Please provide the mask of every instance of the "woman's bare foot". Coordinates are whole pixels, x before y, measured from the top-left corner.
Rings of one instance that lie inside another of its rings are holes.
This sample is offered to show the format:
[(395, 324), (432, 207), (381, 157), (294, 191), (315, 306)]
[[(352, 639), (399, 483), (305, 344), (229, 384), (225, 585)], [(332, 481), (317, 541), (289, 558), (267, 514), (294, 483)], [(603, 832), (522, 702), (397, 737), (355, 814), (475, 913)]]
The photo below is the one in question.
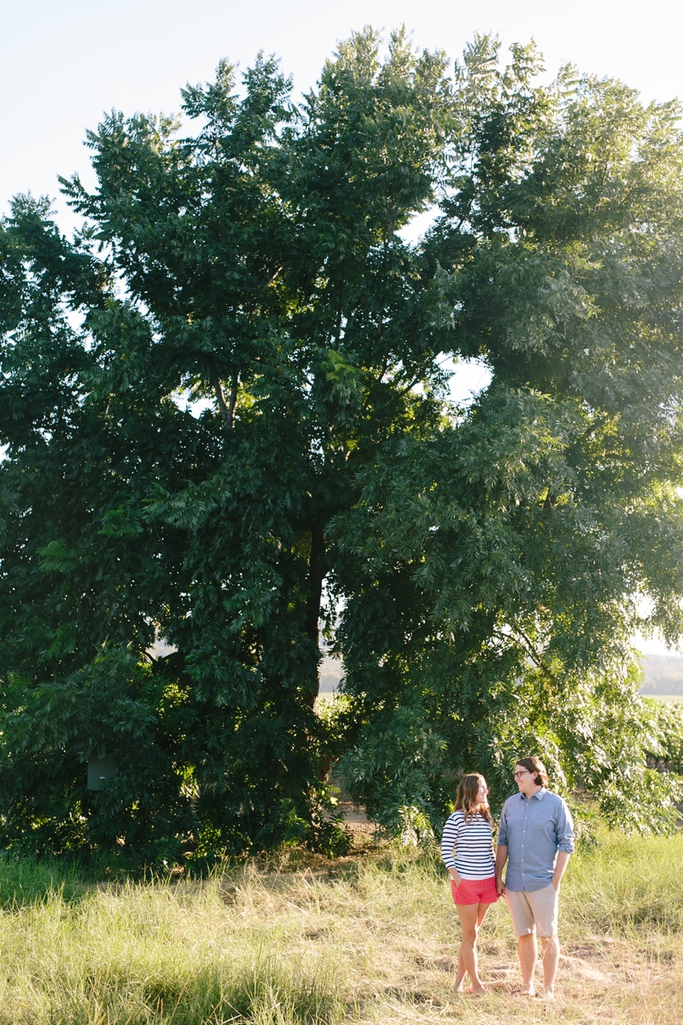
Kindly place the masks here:
[(486, 992), (485, 988), (481, 982), (476, 985), (472, 985), (465, 988), (462, 981), (459, 986), (456, 986), (456, 992), (462, 995), (466, 995), (474, 997), (481, 997)]

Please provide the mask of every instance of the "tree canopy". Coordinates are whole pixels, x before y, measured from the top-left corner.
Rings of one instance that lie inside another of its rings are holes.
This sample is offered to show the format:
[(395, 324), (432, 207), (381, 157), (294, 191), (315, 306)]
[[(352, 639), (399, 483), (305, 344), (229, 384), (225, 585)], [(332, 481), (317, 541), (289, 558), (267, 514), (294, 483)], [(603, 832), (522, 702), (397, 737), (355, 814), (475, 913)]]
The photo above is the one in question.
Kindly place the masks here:
[[(510, 66), (501, 68), (496, 40), (477, 38), (451, 76), (444, 54), (415, 53), (399, 31), (383, 56), (378, 34), (366, 29), (341, 46), (312, 91), (296, 104), (276, 61), (259, 56), (238, 87), (235, 68), (221, 61), (214, 83), (182, 90), (184, 120), (112, 112), (88, 138), (97, 185), (91, 192), (76, 178), (61, 184), (84, 226), (69, 240), (59, 232), (46, 201), (19, 196), (0, 228), (0, 439), (7, 449), (0, 467), (1, 842), (33, 851), (84, 850), (159, 864), (190, 846), (199, 855), (264, 848), (295, 839), (327, 850), (343, 847), (327, 771), (334, 762), (354, 798), (390, 830), (441, 819), (459, 771), (483, 770), (502, 801), (509, 791), (509, 760), (532, 749), (546, 758), (559, 787), (594, 793), (608, 819), (658, 829), (671, 819), (677, 781), (647, 768), (644, 756), (662, 747), (656, 720), (639, 697), (633, 630), (658, 628), (672, 642), (683, 632), (682, 445), (683, 143), (676, 104), (644, 105), (627, 86), (563, 69), (552, 85), (537, 84), (542, 62), (532, 47), (513, 46)], [(491, 384), (469, 407), (455, 407), (447, 390), (450, 362), (475, 357), (491, 369)], [(331, 709), (316, 707), (321, 632), (346, 665), (342, 696)], [(97, 790), (87, 790), (86, 763), (108, 755), (118, 771)], [(416, 214), (437, 207), (434, 225), (415, 243), (404, 230)], [(162, 637), (173, 650), (162, 656), (152, 642)]]

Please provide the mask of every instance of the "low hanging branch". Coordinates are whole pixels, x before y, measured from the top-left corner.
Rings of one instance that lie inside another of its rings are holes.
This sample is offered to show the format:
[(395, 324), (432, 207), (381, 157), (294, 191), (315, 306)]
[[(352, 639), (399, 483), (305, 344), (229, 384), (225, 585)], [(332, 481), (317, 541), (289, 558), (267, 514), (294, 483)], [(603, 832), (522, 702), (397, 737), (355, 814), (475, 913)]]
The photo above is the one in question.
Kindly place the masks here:
[(557, 683), (556, 676), (547, 664), (543, 657), (529, 637), (516, 623), (510, 622), (513, 633), (509, 634), (505, 634), (497, 630), (493, 630), (493, 636), (506, 641), (512, 640), (524, 650), (532, 661), (545, 675), (553, 684)]

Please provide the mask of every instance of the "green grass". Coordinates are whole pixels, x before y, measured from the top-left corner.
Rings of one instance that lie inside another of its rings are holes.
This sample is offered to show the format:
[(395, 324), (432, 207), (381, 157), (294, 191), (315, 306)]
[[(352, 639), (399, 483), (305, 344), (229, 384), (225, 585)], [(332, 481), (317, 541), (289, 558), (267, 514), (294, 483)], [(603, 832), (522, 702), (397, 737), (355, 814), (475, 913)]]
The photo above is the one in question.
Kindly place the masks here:
[(48, 900), (58, 893), (68, 902), (84, 896), (87, 891), (87, 887), (81, 876), (73, 866), (68, 866), (57, 861), (36, 863), (29, 860), (12, 858), (0, 861), (0, 909), (7, 910), (19, 905), (27, 905), (40, 901)]
[(456, 996), (451, 985), (460, 931), (444, 873), (434, 857), (375, 848), (334, 863), (316, 859), (234, 865), (204, 881), (93, 886), (56, 867), (0, 862), (0, 1025), (228, 1025), (319, 1025), (460, 1022), (481, 1025), (535, 1025), (551, 1017), (578, 1025), (605, 1022), (634, 1025), (677, 1025), (683, 1018), (683, 837), (643, 839), (604, 833), (600, 847), (573, 856), (560, 899), (563, 949), (557, 1006), (551, 1011), (540, 1001), (521, 1001), (510, 996), (519, 979), (508, 913), (503, 903), (493, 907), (480, 935), (481, 973), (490, 990), (480, 1002)]

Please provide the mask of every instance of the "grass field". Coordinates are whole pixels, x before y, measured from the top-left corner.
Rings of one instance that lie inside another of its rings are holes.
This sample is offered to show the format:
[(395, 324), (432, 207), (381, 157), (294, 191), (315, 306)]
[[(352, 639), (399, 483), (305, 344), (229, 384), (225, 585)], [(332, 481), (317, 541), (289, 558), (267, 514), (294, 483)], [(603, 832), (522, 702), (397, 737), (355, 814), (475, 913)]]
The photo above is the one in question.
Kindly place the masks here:
[(434, 857), (372, 849), (334, 863), (291, 855), (280, 863), (236, 865), (206, 881), (87, 886), (74, 877), (19, 863), (0, 863), (0, 1024), (63, 1025), (246, 1023), (257, 1025), (372, 1023), (411, 1025), (455, 1022), (482, 1025), (533, 1025), (550, 1020), (585, 1025), (599, 1021), (632, 1025), (678, 1025), (683, 1019), (683, 837), (644, 840), (606, 833), (599, 848), (573, 856), (562, 894), (561, 936), (563, 944), (556, 1006), (511, 995), (519, 980), (507, 908), (495, 905), (480, 935), (481, 974), (490, 989), (480, 1001), (454, 994), (452, 982), (459, 932), (446, 878)]

